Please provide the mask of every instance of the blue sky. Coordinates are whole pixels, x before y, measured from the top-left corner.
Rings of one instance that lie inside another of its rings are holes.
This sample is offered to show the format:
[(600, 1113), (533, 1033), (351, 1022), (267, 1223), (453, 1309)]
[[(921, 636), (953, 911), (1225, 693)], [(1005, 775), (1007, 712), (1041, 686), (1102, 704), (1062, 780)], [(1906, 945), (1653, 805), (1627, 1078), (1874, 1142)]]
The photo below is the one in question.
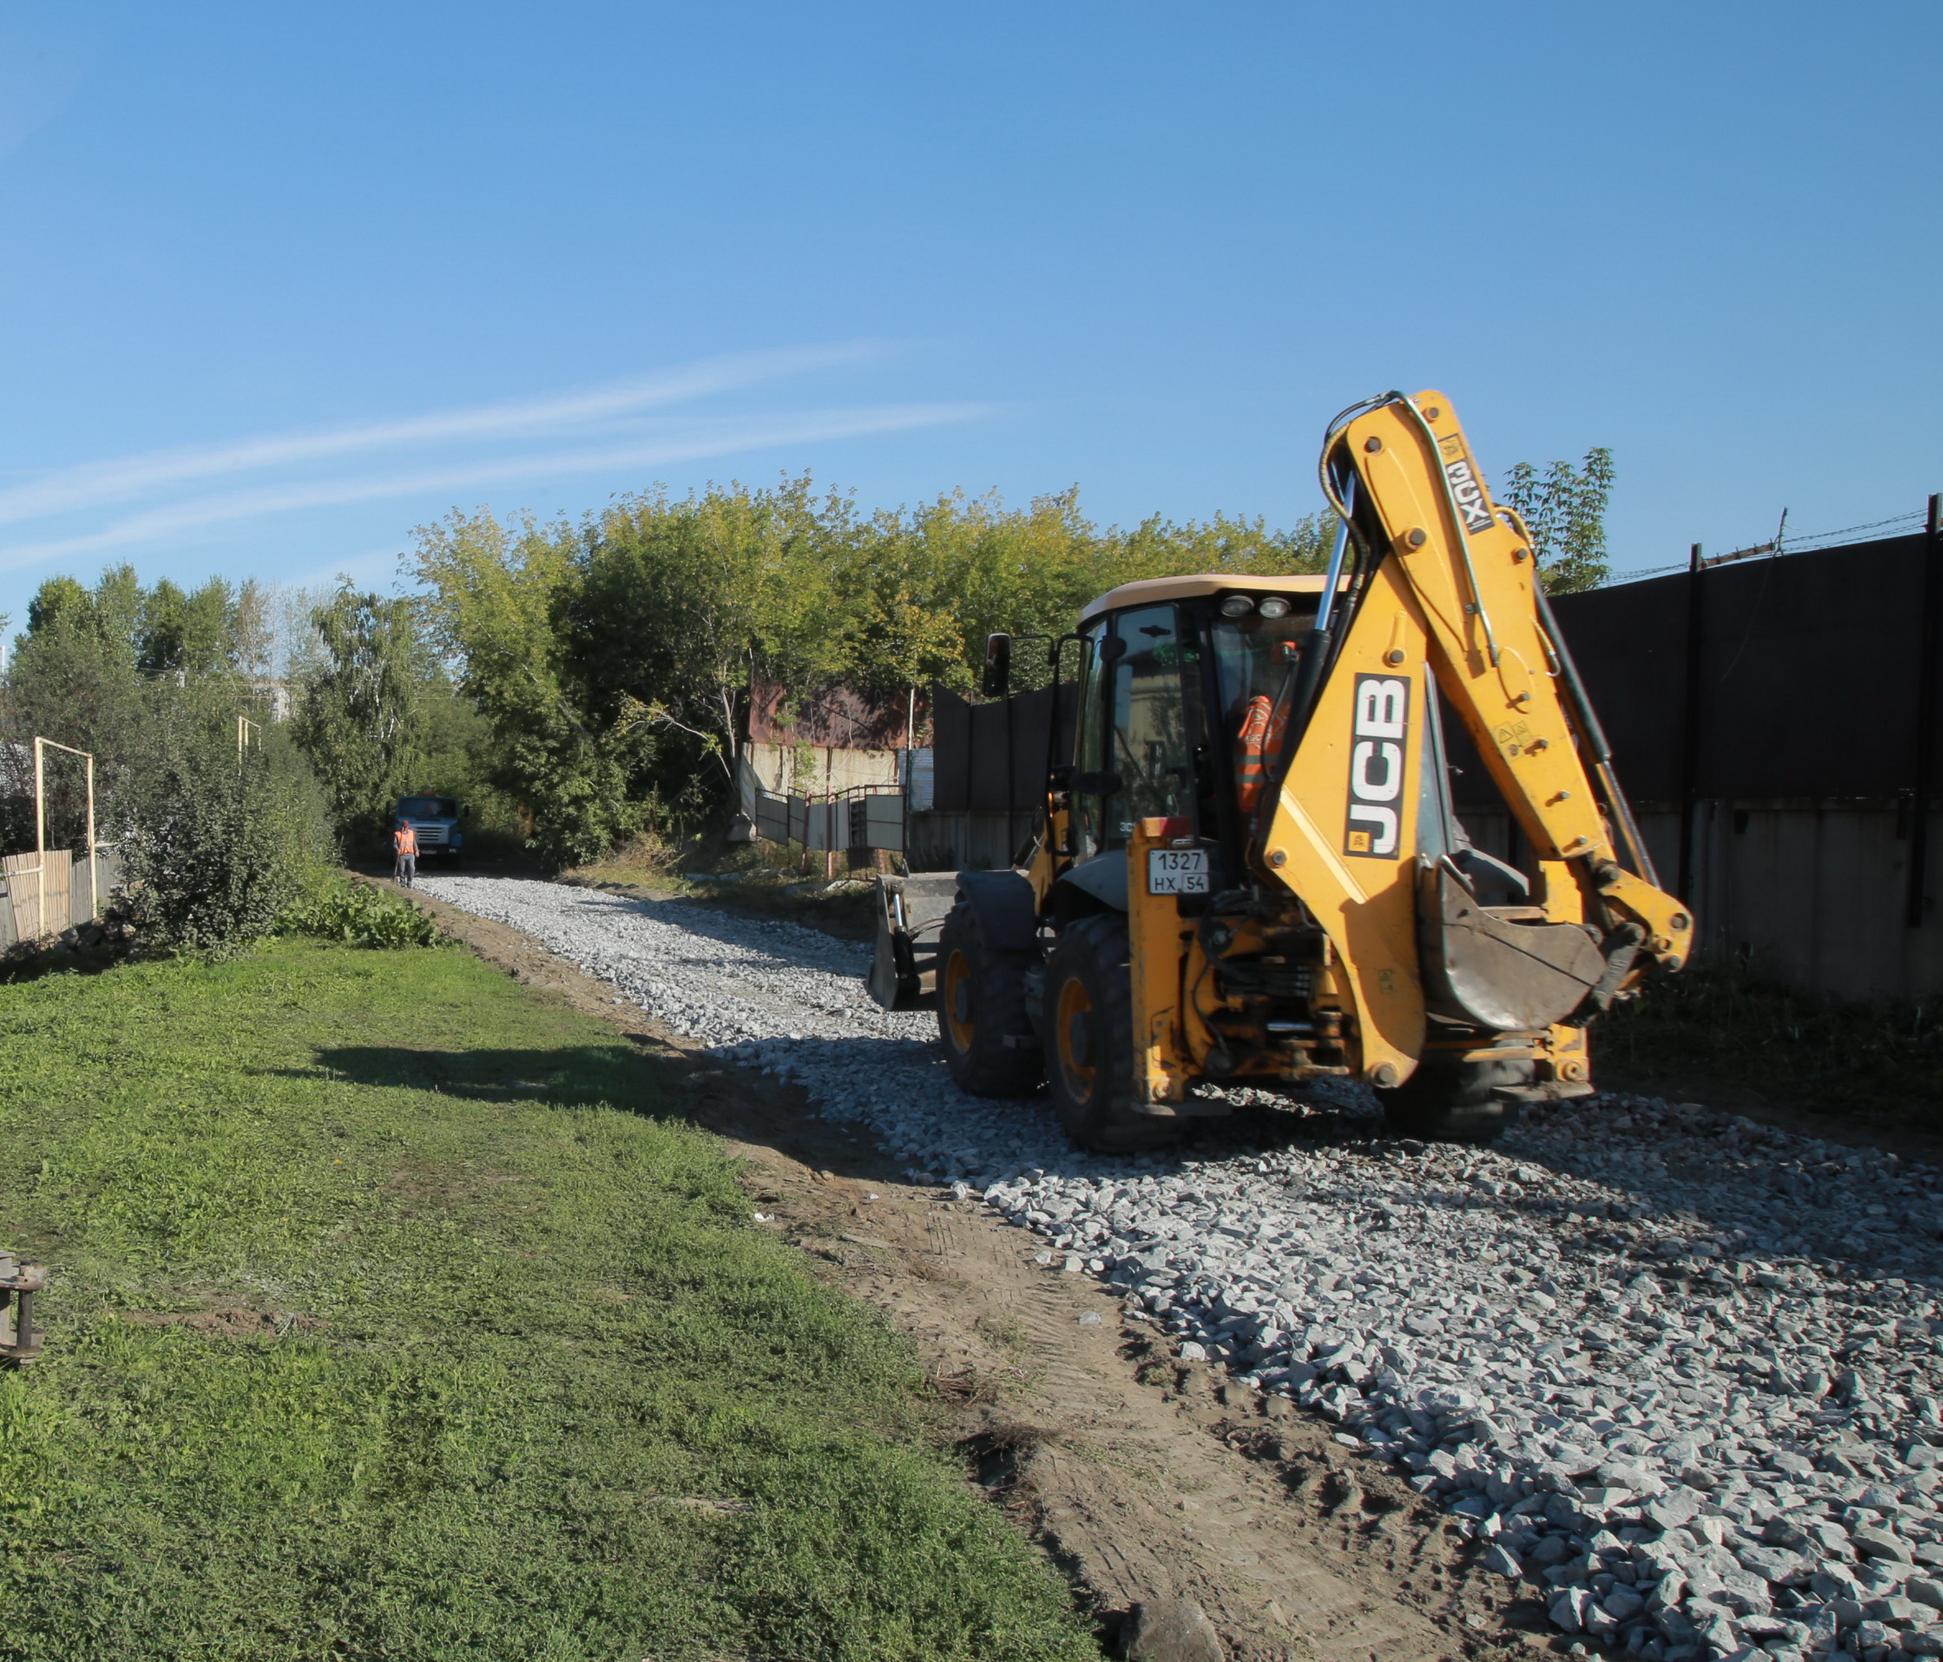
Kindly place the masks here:
[(0, 612), (15, 616), (44, 577), (130, 559), (145, 577), (390, 581), (412, 527), (455, 507), (578, 513), (620, 490), (807, 469), (877, 507), (962, 487), (1019, 500), (1077, 482), (1095, 518), (1310, 512), (1320, 427), (1340, 405), (1390, 386), (1441, 386), (1462, 413), (1488, 471), (1610, 445), (1620, 474), (1609, 524), (1618, 567), (1644, 569), (1769, 536), (1784, 505), (1794, 532), (1912, 513), (1943, 480), (1937, 396), (1943, 5), (1568, 6), (670, 6), (587, 4), (0, 4)]

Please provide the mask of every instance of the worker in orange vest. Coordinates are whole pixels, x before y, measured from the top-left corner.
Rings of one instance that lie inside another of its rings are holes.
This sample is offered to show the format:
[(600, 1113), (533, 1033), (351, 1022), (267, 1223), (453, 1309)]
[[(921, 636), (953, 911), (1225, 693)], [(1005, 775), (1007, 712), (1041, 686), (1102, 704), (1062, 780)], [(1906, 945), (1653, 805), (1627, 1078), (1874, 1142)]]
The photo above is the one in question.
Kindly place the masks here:
[(409, 889), (414, 886), (418, 846), (415, 829), (410, 819), (401, 818), (393, 834), (395, 865), (395, 879), (404, 887)]
[[(1280, 752), (1284, 739), (1288, 713), (1286, 706), (1278, 711), (1268, 693), (1258, 693), (1247, 702), (1237, 734), (1237, 793), (1240, 810), (1245, 819), (1253, 817), (1267, 782), (1269, 767)], [(1293, 642), (1281, 642), (1277, 649), (1279, 657), (1290, 664), (1301, 655), (1298, 645)]]
[(1257, 694), (1248, 703), (1237, 735), (1239, 754), (1237, 772), (1237, 790), (1239, 805), (1243, 816), (1252, 816), (1259, 802), (1266, 782), (1268, 756), (1274, 747), (1269, 743), (1273, 703), (1266, 694)]

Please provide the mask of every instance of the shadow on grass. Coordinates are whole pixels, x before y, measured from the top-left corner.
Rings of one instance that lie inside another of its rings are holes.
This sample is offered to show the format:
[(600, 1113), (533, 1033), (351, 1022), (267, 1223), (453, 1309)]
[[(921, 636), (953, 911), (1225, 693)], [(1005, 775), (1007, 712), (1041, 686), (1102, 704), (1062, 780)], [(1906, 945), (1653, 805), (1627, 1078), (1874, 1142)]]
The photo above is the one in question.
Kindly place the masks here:
[(276, 1077), (314, 1079), (321, 1073), (350, 1084), (427, 1091), (481, 1103), (576, 1108), (603, 1107), (655, 1119), (678, 1120), (747, 1142), (762, 1144), (814, 1168), (866, 1183), (901, 1179), (904, 1169), (868, 1139), (825, 1121), (796, 1087), (738, 1069), (726, 1061), (660, 1049), (645, 1035), (628, 1035), (625, 1043), (528, 1049), (444, 1049), (375, 1045), (320, 1047), (315, 1053), (315, 1068), (276, 1070)]
[[(571, 1107), (607, 1106), (656, 1117), (687, 1117), (688, 1099), (692, 1094), (692, 1066), (679, 1055), (653, 1053), (644, 1039), (629, 1043), (522, 1049), (479, 1048), (451, 1050), (379, 1045), (336, 1046), (316, 1050), (316, 1070), (353, 1084), (429, 1091), (495, 1104), (532, 1103)], [(277, 1070), (284, 1079), (314, 1077), (313, 1070)]]

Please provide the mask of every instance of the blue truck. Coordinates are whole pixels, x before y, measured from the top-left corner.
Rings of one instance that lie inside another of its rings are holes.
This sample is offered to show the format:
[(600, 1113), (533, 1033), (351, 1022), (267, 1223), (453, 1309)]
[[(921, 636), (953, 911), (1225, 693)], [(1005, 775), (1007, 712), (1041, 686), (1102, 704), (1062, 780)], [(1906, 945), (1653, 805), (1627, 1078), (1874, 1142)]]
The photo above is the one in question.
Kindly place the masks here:
[(402, 822), (409, 821), (416, 831), (420, 860), (439, 857), (453, 864), (461, 858), (464, 840), (461, 827), (464, 811), (453, 797), (422, 793), (401, 797), (393, 808), (392, 825), (395, 830)]

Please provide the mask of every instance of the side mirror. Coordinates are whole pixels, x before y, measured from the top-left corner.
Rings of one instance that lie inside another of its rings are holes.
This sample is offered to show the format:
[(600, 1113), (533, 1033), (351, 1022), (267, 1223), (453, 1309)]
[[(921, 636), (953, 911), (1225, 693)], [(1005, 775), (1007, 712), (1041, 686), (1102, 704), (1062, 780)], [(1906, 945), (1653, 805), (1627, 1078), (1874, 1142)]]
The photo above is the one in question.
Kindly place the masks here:
[(1009, 694), (1010, 663), (1012, 640), (1008, 633), (992, 633), (987, 636), (984, 669), (980, 686), (981, 694), (988, 698), (999, 698)]

